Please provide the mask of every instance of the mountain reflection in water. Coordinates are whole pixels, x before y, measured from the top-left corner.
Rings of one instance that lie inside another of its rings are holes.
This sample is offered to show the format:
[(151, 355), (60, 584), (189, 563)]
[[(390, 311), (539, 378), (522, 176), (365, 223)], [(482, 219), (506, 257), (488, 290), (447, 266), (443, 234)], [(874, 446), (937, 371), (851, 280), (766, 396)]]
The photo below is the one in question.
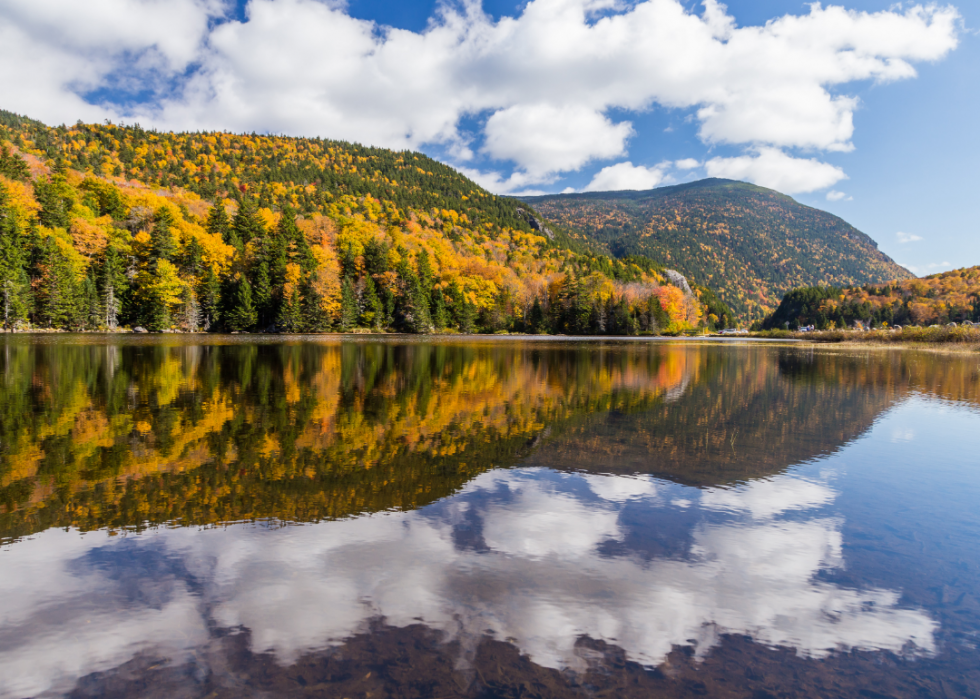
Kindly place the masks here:
[[(920, 593), (912, 572), (852, 574), (904, 544), (854, 549), (847, 534), (869, 520), (845, 515), (853, 491), (848, 474), (879, 452), (892, 463), (909, 445), (881, 446), (871, 425), (913, 400), (943, 407), (971, 425), (978, 384), (977, 363), (909, 354), (823, 353), (789, 348), (543, 343), (385, 343), (30, 345), (7, 341), (4, 358), (0, 538), (0, 698), (70, 693), (76, 696), (274, 695), (371, 696), (563, 696), (605, 691), (730, 696), (806, 690), (813, 696), (845, 696), (882, 687), (870, 668), (840, 673), (856, 685), (836, 686), (821, 673), (868, 656), (890, 658), (886, 672), (912, 695), (967, 696), (977, 686), (977, 648), (962, 640), (980, 631), (977, 583), (969, 575), (941, 580), (940, 606)], [(919, 537), (921, 560), (970, 556), (949, 543), (941, 554)], [(738, 652), (742, 684), (713, 669)], [(946, 521), (977, 523), (949, 504)], [(889, 515), (878, 514), (880, 530), (895, 529)], [(957, 486), (976, 489), (972, 475)]]

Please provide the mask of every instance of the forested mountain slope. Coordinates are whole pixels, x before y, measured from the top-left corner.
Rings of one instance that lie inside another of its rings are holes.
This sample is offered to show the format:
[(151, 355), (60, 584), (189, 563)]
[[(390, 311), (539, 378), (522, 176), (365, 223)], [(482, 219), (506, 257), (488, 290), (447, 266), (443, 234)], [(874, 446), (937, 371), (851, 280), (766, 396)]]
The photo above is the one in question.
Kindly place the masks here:
[(791, 288), (815, 284), (848, 285), (911, 278), (911, 274), (877, 249), (874, 241), (836, 216), (801, 204), (773, 190), (731, 180), (711, 179), (652, 190), (551, 195), (524, 198), (548, 219), (578, 231), (615, 256), (647, 255), (712, 287), (735, 312), (757, 319), (777, 306), (782, 294)]
[(833, 287), (810, 287), (795, 289), (787, 293), (777, 309), (762, 322), (765, 329), (780, 328), (795, 329), (802, 325), (814, 325), (820, 329), (851, 327), (857, 321), (874, 328), (883, 325), (926, 325), (968, 321), (980, 321), (980, 267), (975, 266), (935, 274), (925, 277), (843, 288)]
[(604, 333), (679, 330), (709, 321), (724, 324), (724, 311), (703, 288), (690, 295), (669, 281), (661, 266), (641, 256), (616, 261), (577, 245), (560, 227), (546, 227), (529, 205), (488, 192), (450, 168), (418, 153), (392, 151), (327, 140), (219, 133), (168, 133), (110, 124), (53, 127), (0, 110), (0, 284), (3, 290), (3, 327), (93, 329), (127, 325), (163, 329), (277, 330), (314, 332), (363, 329), (426, 332), (442, 330)]

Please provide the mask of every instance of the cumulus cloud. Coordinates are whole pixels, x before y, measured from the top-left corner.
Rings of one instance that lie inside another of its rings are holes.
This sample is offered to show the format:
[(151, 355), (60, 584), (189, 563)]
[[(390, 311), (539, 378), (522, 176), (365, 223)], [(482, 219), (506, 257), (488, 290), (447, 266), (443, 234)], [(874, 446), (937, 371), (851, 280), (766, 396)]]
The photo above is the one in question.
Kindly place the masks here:
[(924, 276), (941, 271), (952, 269), (952, 264), (948, 261), (944, 261), (942, 262), (937, 262), (921, 264), (900, 264), (904, 267), (918, 276)]
[(701, 166), (701, 162), (696, 159), (692, 158), (685, 158), (674, 162), (674, 167), (681, 170), (690, 170)]
[[(934, 652), (937, 623), (921, 610), (901, 608), (896, 590), (837, 586), (817, 574), (842, 565), (842, 521), (823, 512), (837, 494), (824, 483), (784, 475), (732, 489), (706, 491), (622, 476), (561, 475), (544, 469), (487, 472), (470, 482), (462, 492), (426, 510), (381, 514), (299, 527), (273, 528), (244, 524), (215, 529), (160, 529), (129, 538), (53, 530), (9, 546), (3, 553), (7, 575), (0, 578), (0, 698), (69, 691), (77, 677), (123, 664), (139, 651), (156, 652), (179, 663), (192, 649), (199, 664), (213, 656), (205, 646), (231, 629), (247, 628), (254, 653), (273, 652), (280, 663), (291, 664), (303, 653), (338, 645), (380, 617), (396, 627), (424, 623), (472, 649), (487, 632), (512, 641), (534, 662), (550, 668), (585, 669), (577, 642), (583, 634), (621, 647), (632, 661), (658, 666), (675, 647), (695, 644), (702, 658), (723, 633), (747, 634), (765, 644), (795, 649), (800, 655), (818, 657), (850, 648)], [(650, 560), (627, 551), (611, 556), (602, 546), (611, 540), (628, 549), (630, 526), (621, 513), (641, 501), (646, 508), (702, 508), (683, 538), (691, 542), (685, 555)], [(457, 545), (453, 528), (464, 514), (484, 539), (479, 551)], [(676, 493), (671, 505), (657, 497), (661, 488)]]
[(917, 235), (903, 232), (897, 232), (896, 236), (900, 244), (904, 244), (921, 241), (923, 238)]
[(584, 191), (644, 190), (653, 188), (661, 184), (665, 179), (665, 173), (662, 166), (650, 167), (634, 166), (630, 161), (606, 167), (599, 171), (585, 188)]
[(854, 198), (846, 194), (846, 193), (834, 190), (829, 190), (826, 195), (826, 199), (833, 202), (836, 201), (850, 201)]
[[(957, 46), (959, 16), (955, 8), (930, 5), (868, 13), (812, 4), (806, 14), (778, 17), (761, 26), (738, 27), (717, 0), (706, 0), (700, 15), (678, 0), (613, 3), (606, 0), (530, 0), (518, 16), (492, 20), (475, 0), (443, 6), (422, 33), (384, 27), (349, 16), (343, 4), (308, 0), (248, 0), (244, 22), (227, 18), (228, 5), (216, 0), (98, 0), (81, 5), (65, 0), (11, 0), (0, 5), (0, 89), (7, 107), (53, 122), (109, 117), (176, 129), (221, 129), (325, 136), (396, 148), (439, 145), (463, 161), (478, 152), (516, 168), (521, 183), (499, 174), (495, 185), (500, 191), (549, 182), (594, 160), (625, 156), (632, 125), (609, 114), (640, 113), (654, 106), (692, 110), (703, 142), (759, 149), (851, 150), (857, 99), (836, 89), (862, 79), (884, 82), (915, 77), (914, 62), (939, 60)], [(835, 181), (828, 166), (799, 186)], [(481, 123), (474, 131), (460, 126), (469, 117)]]
[(847, 177), (841, 168), (813, 159), (792, 157), (779, 150), (772, 148), (761, 148), (755, 153), (730, 158), (716, 157), (709, 160), (704, 164), (708, 176), (747, 181), (788, 194), (814, 191), (831, 186)]

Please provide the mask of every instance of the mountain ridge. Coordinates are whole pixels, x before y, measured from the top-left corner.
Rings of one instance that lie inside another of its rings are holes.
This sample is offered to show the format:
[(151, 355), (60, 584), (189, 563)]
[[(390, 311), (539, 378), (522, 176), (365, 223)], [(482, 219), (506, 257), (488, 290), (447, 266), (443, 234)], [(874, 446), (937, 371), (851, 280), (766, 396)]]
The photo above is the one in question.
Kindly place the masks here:
[(915, 276), (881, 252), (873, 239), (833, 214), (800, 203), (788, 195), (756, 185), (733, 180), (712, 178), (647, 190), (573, 193), (520, 197), (551, 222), (568, 229), (571, 237), (594, 251), (618, 257), (634, 254), (649, 256), (713, 288), (733, 310), (752, 319), (763, 317), (780, 303), (781, 295), (792, 288), (817, 284), (848, 285), (907, 279)]

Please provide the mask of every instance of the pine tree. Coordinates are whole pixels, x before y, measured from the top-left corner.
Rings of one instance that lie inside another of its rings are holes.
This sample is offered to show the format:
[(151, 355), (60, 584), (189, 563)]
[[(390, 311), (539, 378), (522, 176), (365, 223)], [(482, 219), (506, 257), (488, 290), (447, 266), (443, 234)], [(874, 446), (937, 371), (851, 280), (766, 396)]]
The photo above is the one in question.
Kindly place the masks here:
[(315, 333), (325, 332), (330, 329), (330, 319), (323, 306), (323, 299), (308, 276), (303, 284), (302, 305), (303, 331)]
[(199, 300), (201, 316), (201, 327), (206, 332), (217, 326), (220, 317), (221, 299), (221, 286), (220, 281), (211, 266), (207, 265), (201, 278), (199, 285), (197, 296)]
[(419, 254), (417, 260), (417, 277), (421, 291), (427, 296), (431, 294), (433, 283), (433, 272), (427, 250), (423, 249)]
[(267, 262), (263, 260), (257, 266), (253, 291), (253, 301), (256, 311), (259, 325), (263, 329), (273, 322), (277, 315), (273, 302), (272, 288), (270, 282)]
[(30, 284), (27, 275), (18, 226), (13, 214), (7, 207), (8, 196), (5, 189), (0, 185), (0, 293), (3, 306), (3, 327), (8, 330), (27, 320), (30, 298)]
[(248, 197), (243, 197), (232, 223), (232, 239), (229, 243), (240, 249), (255, 238), (264, 237), (266, 232), (258, 214), (258, 209), (254, 201)]
[(544, 313), (539, 298), (535, 297), (534, 302), (529, 313), (527, 326), (531, 333), (540, 333), (544, 331)]
[(159, 208), (154, 216), (154, 222), (151, 232), (151, 253), (154, 258), (172, 261), (177, 251), (177, 246), (171, 228), (174, 223), (174, 216), (169, 206), (164, 205)]
[(67, 257), (61, 252), (54, 237), (50, 236), (43, 241), (43, 271), (38, 287), (38, 313), (43, 324), (52, 328), (70, 328), (76, 321), (78, 301), (77, 284), (74, 277), (74, 272)]
[(219, 236), (227, 244), (232, 244), (232, 232), (230, 222), (227, 213), (223, 204), (219, 201), (214, 204), (209, 210), (206, 225), (206, 229), (211, 235)]
[(279, 315), (277, 319), (277, 323), (281, 331), (289, 333), (294, 333), (302, 330), (301, 302), (298, 289), (294, 287), (290, 293), (286, 295), (280, 307)]
[(189, 240), (185, 244), (183, 252), (181, 256), (181, 270), (187, 274), (196, 277), (200, 277), (204, 264), (203, 256), (205, 252), (197, 238), (193, 236), (189, 236)]
[(246, 278), (242, 278), (237, 285), (233, 305), (228, 317), (228, 324), (232, 330), (241, 331), (251, 331), (257, 323), (257, 312), (253, 300), (252, 286)]
[(49, 228), (60, 228), (67, 229), (70, 224), (70, 214), (73, 203), (71, 192), (64, 175), (57, 174), (48, 179), (35, 180), (33, 184), (36, 199), (41, 206), (38, 216), (40, 224)]
[(82, 286), (82, 303), (87, 312), (84, 323), (89, 329), (98, 329), (103, 326), (103, 309), (95, 280), (89, 275), (84, 280)]
[(384, 319), (384, 308), (381, 300), (377, 293), (376, 285), (371, 277), (367, 276), (365, 279), (364, 290), (362, 296), (363, 310), (360, 321), (364, 326), (372, 328), (376, 330), (380, 330)]
[(358, 315), (357, 301), (352, 281), (350, 276), (346, 276), (342, 282), (341, 293), (340, 327), (343, 332), (347, 332), (354, 328), (356, 324)]
[(28, 181), (30, 178), (30, 168), (24, 160), (19, 154), (13, 153), (9, 150), (8, 146), (4, 144), (0, 149), (0, 174), (12, 180)]
[(449, 325), (449, 315), (441, 289), (433, 289), (432, 294), (432, 299), (430, 304), (432, 320), (434, 328), (438, 331), (444, 330)]

